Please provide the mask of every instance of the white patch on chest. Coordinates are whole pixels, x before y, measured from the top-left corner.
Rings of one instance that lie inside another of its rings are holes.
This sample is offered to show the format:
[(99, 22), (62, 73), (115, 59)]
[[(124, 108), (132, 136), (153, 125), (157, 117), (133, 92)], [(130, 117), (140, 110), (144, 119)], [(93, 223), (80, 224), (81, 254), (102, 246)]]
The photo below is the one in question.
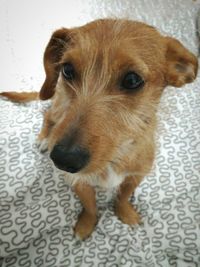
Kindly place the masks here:
[(110, 188), (117, 187), (122, 183), (125, 178), (125, 175), (123, 174), (118, 174), (114, 171), (112, 167), (109, 166), (107, 172), (107, 177), (103, 178), (101, 178), (101, 185), (99, 186), (106, 188)]
[(72, 186), (78, 182), (88, 183), (89, 185), (94, 186), (98, 186), (107, 189), (115, 188), (119, 186), (122, 183), (126, 176), (125, 174), (117, 174), (113, 169), (111, 166), (108, 166), (106, 173), (106, 176), (105, 174), (101, 176), (102, 175), (93, 175), (89, 176), (85, 175), (79, 176), (78, 174), (72, 175), (74, 174), (66, 174), (65, 177), (65, 181)]

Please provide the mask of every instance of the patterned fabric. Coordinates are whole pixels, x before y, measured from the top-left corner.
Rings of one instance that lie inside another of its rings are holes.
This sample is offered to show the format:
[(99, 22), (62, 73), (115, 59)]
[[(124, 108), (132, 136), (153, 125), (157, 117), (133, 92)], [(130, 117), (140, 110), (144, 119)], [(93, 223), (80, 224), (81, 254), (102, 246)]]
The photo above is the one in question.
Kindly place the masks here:
[[(158, 113), (157, 154), (154, 166), (151, 173), (146, 177), (136, 191), (135, 195), (131, 200), (141, 215), (143, 223), (139, 226), (132, 227), (122, 224), (114, 214), (113, 207), (114, 193), (103, 191), (97, 187), (97, 202), (99, 209), (99, 220), (93, 235), (84, 242), (77, 241), (73, 234), (73, 227), (81, 210), (81, 204), (70, 188), (64, 181), (64, 177), (53, 165), (46, 154), (40, 154), (37, 149), (35, 141), (42, 124), (42, 114), (48, 103), (33, 102), (28, 104), (16, 104), (0, 99), (0, 244), (0, 267), (22, 267), (98, 266), (155, 267), (159, 266), (196, 267), (200, 266), (200, 93), (199, 89), (200, 77), (193, 83), (179, 89), (170, 87), (166, 88), (160, 104)], [(134, 9), (131, 1), (92, 1), (90, 9), (93, 18), (108, 14), (114, 14), (124, 16), (125, 13), (132, 18), (142, 19), (180, 39), (193, 51), (197, 51), (197, 45), (195, 37), (195, 18), (197, 10), (197, 4), (192, 1), (169, 1), (135, 1)]]

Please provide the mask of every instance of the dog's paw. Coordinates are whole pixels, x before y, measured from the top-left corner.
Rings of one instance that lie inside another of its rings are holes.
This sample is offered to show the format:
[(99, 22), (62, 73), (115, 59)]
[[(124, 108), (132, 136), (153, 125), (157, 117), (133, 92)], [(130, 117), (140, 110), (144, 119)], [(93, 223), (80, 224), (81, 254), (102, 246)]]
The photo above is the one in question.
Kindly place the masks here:
[(41, 140), (39, 138), (36, 142), (36, 145), (38, 149), (41, 153), (45, 153), (48, 149), (48, 140), (49, 139), (45, 138)]
[(94, 230), (97, 220), (97, 219), (96, 215), (93, 215), (89, 214), (84, 210), (83, 210), (79, 217), (77, 222), (74, 228), (74, 232), (76, 236), (76, 238), (80, 240), (84, 240), (91, 235)]
[(140, 224), (141, 220), (139, 215), (135, 210), (133, 206), (128, 202), (124, 202), (126, 203), (117, 203), (115, 207), (115, 213), (120, 220), (124, 223), (129, 225), (133, 225)]

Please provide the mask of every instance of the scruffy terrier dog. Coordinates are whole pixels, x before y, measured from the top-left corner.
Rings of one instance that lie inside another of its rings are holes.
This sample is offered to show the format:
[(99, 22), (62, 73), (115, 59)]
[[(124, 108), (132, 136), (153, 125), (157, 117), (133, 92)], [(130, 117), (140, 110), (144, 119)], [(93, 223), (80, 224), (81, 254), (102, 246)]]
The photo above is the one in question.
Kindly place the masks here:
[(158, 103), (164, 88), (168, 85), (179, 87), (194, 80), (196, 76), (198, 64), (196, 57), (185, 48), (180, 42), (173, 38), (163, 36), (154, 28), (143, 23), (126, 20), (105, 19), (92, 22), (81, 27), (70, 29), (63, 28), (54, 32), (46, 48), (44, 55), (44, 64), (46, 75), (46, 79), (39, 94), (35, 93), (1, 93), (14, 101), (23, 101), (34, 100), (39, 96), (40, 100), (52, 99), (52, 103), (44, 118), (44, 124), (39, 137), (41, 151), (48, 148), (52, 160), (57, 168), (67, 173), (65, 178), (71, 181), (75, 191), (83, 205), (83, 210), (75, 226), (75, 232), (82, 240), (91, 234), (97, 221), (97, 214), (94, 185), (105, 187), (118, 187), (118, 194), (115, 205), (115, 212), (122, 222), (131, 225), (139, 223), (140, 219), (136, 211), (129, 202), (129, 198), (144, 176), (150, 171), (154, 158), (154, 135), (156, 127), (156, 112)]

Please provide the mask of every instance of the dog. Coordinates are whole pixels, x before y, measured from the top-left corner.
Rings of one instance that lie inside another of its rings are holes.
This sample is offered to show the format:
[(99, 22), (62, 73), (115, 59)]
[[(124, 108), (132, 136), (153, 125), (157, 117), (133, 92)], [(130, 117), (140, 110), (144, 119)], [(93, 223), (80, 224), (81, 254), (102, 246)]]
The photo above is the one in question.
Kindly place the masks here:
[(51, 159), (57, 168), (65, 172), (67, 180), (71, 182), (74, 190), (82, 203), (83, 209), (74, 228), (75, 234), (81, 239), (87, 238), (93, 231), (97, 222), (97, 210), (95, 198), (95, 186), (100, 186), (105, 188), (114, 187), (118, 188), (115, 204), (115, 213), (122, 222), (129, 225), (134, 225), (140, 223), (140, 217), (128, 200), (145, 175), (149, 173), (153, 164), (155, 147), (154, 138), (156, 127), (156, 117), (157, 107), (164, 88), (168, 85), (179, 87), (194, 80), (197, 74), (198, 64), (197, 58), (190, 52), (176, 39), (162, 35), (153, 27), (140, 22), (123, 19), (100, 19), (79, 27), (70, 29), (64, 28), (55, 31), (51, 37), (44, 54), (44, 65), (46, 78), (40, 92), (24, 93), (0, 93), (14, 101), (23, 102), (38, 99), (44, 100), (51, 99), (51, 105), (45, 114), (43, 127), (38, 138), (41, 152), (48, 149)]

